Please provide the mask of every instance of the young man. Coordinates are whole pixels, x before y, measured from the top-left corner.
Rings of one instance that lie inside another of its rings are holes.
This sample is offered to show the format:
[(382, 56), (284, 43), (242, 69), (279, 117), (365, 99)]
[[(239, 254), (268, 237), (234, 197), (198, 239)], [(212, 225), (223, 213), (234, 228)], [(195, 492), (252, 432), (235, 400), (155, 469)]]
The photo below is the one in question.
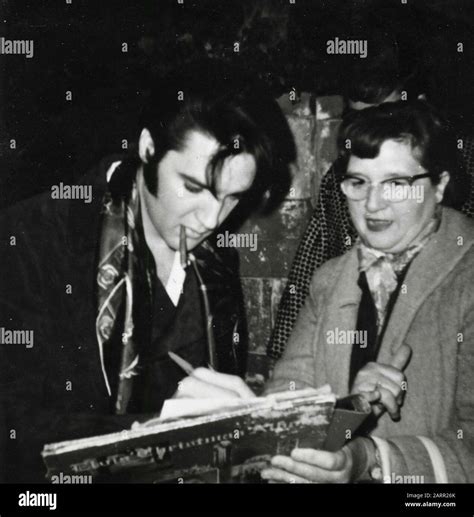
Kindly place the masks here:
[[(250, 208), (284, 190), (289, 180), (287, 163), (292, 158), (278, 140), (290, 133), (276, 103), (250, 86), (240, 87), (232, 81), (218, 81), (211, 75), (209, 79), (165, 81), (147, 106), (138, 145), (138, 156), (103, 163), (74, 190), (62, 187), (11, 208), (1, 217), (2, 273), (0, 281), (0, 415), (6, 481), (43, 481), (45, 474), (40, 455), (43, 444), (126, 428), (133, 422), (159, 412), (165, 399), (175, 396), (253, 396), (241, 378), (204, 369), (210, 362), (219, 372), (242, 374), (245, 336), (242, 326), (241, 293), (236, 259), (231, 250), (213, 247), (212, 242), (217, 230), (238, 206), (237, 221)], [(171, 350), (198, 369), (188, 376), (169, 358)]]

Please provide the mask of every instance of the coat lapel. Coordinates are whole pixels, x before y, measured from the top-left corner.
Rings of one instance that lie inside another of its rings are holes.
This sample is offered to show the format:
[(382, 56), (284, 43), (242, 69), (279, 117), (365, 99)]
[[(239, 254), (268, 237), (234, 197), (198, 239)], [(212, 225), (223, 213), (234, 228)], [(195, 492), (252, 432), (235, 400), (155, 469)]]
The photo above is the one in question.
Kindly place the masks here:
[(334, 392), (342, 395), (347, 393), (348, 388), (349, 370), (352, 347), (352, 343), (328, 343), (328, 332), (346, 331), (355, 329), (358, 309), (361, 296), (361, 291), (357, 284), (358, 274), (358, 262), (356, 248), (352, 248), (341, 259), (340, 273), (325, 311), (324, 324), (320, 334), (320, 342), (326, 346), (326, 371), (328, 376), (327, 380), (331, 385)]
[(406, 293), (400, 292), (388, 323), (379, 357), (380, 362), (388, 362), (405, 340), (412, 322), (420, 308), (429, 296), (444, 280), (471, 246), (473, 241), (473, 232), (469, 222), (465, 222), (463, 215), (451, 209), (444, 208), (441, 223), (438, 231), (416, 257), (411, 264), (405, 279)]

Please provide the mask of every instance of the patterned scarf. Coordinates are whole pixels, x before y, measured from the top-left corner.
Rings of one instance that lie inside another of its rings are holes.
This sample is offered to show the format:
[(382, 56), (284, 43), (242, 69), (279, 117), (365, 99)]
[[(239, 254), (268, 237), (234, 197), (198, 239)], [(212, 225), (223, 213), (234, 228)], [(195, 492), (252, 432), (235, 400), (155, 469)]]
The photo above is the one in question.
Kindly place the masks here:
[(379, 336), (384, 326), (388, 303), (391, 295), (397, 287), (399, 276), (411, 262), (414, 258), (426, 244), (439, 226), (439, 211), (435, 216), (424, 228), (407, 249), (402, 252), (395, 254), (382, 252), (367, 246), (360, 240), (358, 241), (357, 248), (359, 263), (359, 272), (366, 272), (367, 281), (377, 312), (377, 331)]
[[(134, 377), (138, 374), (139, 357), (136, 344), (133, 338), (134, 333), (133, 310), (133, 294), (134, 272), (136, 268), (136, 258), (134, 250), (140, 239), (136, 228), (140, 218), (140, 204), (135, 180), (126, 194), (117, 197), (112, 195), (110, 185), (103, 202), (103, 215), (97, 277), (98, 314), (96, 320), (96, 333), (99, 346), (101, 365), (108, 392), (111, 397), (112, 392), (105, 368), (104, 347), (112, 346), (111, 339), (117, 322), (123, 327), (121, 340), (123, 344), (115, 410), (117, 414), (125, 414), (131, 397)], [(123, 303), (125, 303), (124, 320), (120, 322), (115, 321)], [(116, 170), (113, 174), (119, 177), (122, 171)]]

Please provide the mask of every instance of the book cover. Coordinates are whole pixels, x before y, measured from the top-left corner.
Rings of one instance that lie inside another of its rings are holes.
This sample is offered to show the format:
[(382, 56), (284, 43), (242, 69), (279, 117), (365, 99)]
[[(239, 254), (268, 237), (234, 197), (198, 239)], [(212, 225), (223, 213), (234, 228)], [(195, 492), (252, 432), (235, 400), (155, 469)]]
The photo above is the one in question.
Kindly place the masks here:
[(167, 420), (154, 420), (117, 433), (46, 445), (42, 453), (50, 478), (54, 475), (90, 475), (93, 482), (136, 483), (247, 483), (260, 482), (260, 472), (275, 454), (289, 455), (294, 447), (324, 448), (336, 404), (336, 398), (332, 393), (321, 394), (320, 390), (307, 389), (277, 394), (243, 403), (237, 407), (226, 407), (208, 414)]

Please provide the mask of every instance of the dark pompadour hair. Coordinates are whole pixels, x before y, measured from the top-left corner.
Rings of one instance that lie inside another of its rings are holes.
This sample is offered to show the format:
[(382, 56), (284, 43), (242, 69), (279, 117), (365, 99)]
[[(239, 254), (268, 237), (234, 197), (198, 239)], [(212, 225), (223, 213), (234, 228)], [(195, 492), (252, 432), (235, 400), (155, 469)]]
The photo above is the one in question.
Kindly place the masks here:
[(388, 140), (393, 140), (405, 142), (411, 146), (414, 156), (430, 175), (432, 183), (437, 184), (443, 171), (449, 171), (451, 178), (444, 195), (443, 204), (455, 207), (461, 206), (465, 199), (467, 179), (460, 166), (460, 158), (458, 154), (456, 138), (448, 123), (439, 112), (425, 101), (416, 100), (411, 102), (403, 101), (382, 104), (376, 107), (371, 107), (351, 114), (342, 122), (338, 137), (338, 146), (340, 155), (348, 161), (351, 155), (370, 159), (378, 157), (382, 143)]
[(226, 158), (243, 152), (250, 153), (255, 159), (257, 167), (256, 179), (244, 201), (255, 207), (263, 199), (267, 208), (277, 205), (289, 188), (290, 180), (289, 164), (294, 161), (296, 153), (293, 139), (286, 120), (278, 105), (263, 86), (230, 69), (214, 64), (202, 64), (197, 70), (159, 81), (155, 86), (141, 120), (141, 126), (149, 129), (155, 144), (155, 156), (144, 169), (144, 177), (148, 189), (155, 195), (158, 187), (156, 166), (168, 150), (182, 150), (189, 131), (194, 130), (199, 131), (216, 139), (221, 146), (211, 160), (208, 171), (208, 180), (211, 190), (215, 188), (216, 180)]

